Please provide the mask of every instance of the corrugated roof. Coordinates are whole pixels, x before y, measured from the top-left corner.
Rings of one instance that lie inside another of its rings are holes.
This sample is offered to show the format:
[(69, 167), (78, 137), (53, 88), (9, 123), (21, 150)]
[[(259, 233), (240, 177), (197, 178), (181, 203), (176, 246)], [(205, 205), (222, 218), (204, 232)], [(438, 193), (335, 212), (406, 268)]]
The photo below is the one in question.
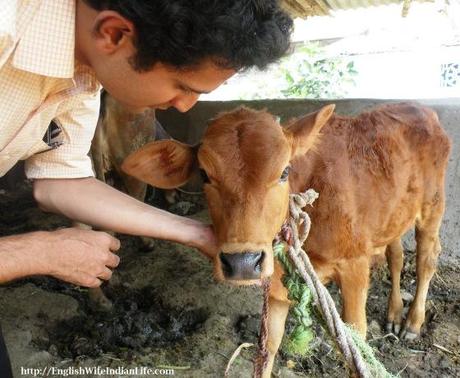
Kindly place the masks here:
[(284, 8), (294, 17), (298, 17), (305, 18), (309, 16), (315, 16), (328, 15), (331, 11), (355, 9), (360, 8), (365, 8), (384, 5), (395, 4), (400, 3), (403, 14), (406, 13), (410, 3), (414, 1), (421, 2), (431, 1), (429, 0), (282, 0), (281, 3)]

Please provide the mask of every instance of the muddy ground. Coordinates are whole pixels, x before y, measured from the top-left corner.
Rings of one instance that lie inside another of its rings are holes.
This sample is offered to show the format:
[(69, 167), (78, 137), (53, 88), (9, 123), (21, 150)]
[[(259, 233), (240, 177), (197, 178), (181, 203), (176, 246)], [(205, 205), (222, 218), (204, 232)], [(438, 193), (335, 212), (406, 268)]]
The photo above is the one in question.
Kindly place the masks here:
[[(82, 366), (121, 367), (150, 366), (175, 369), (175, 375), (183, 377), (222, 377), (229, 357), (242, 342), (256, 343), (261, 305), (261, 293), (259, 288), (235, 288), (213, 282), (211, 264), (195, 251), (173, 243), (157, 242), (152, 250), (144, 250), (139, 238), (120, 236), (122, 242), (121, 263), (109, 286), (105, 290), (114, 303), (114, 309), (108, 313), (97, 311), (88, 302), (86, 290), (62, 283), (51, 278), (35, 277), (0, 286), (0, 318), (16, 377), (30, 376), (20, 369), (50, 366), (66, 368)], [(369, 342), (376, 350), (377, 355), (389, 371), (402, 377), (460, 377), (460, 263), (445, 265), (441, 261), (439, 270), (432, 282), (428, 300), (427, 321), (420, 341), (402, 342), (391, 335), (385, 335), (381, 327), (385, 322), (385, 312), (390, 283), (386, 267), (374, 268), (372, 285), (368, 302)], [(22, 183), (14, 190), (0, 190), (0, 236), (36, 230), (50, 230), (69, 225), (69, 221), (59, 216), (41, 213), (32, 199), (29, 183)], [(346, 373), (342, 363), (327, 339), (316, 337), (309, 356), (302, 358), (281, 353), (274, 371), (277, 377), (345, 377)], [(183, 195), (172, 210), (203, 219), (207, 217), (202, 198)], [(410, 301), (415, 287), (414, 254), (407, 251), (403, 277), (403, 294), (406, 306)], [(254, 347), (243, 351), (231, 368), (230, 377), (251, 377)], [(149, 196), (151, 200), (159, 201), (158, 194)], [(337, 296), (336, 288), (330, 287)]]

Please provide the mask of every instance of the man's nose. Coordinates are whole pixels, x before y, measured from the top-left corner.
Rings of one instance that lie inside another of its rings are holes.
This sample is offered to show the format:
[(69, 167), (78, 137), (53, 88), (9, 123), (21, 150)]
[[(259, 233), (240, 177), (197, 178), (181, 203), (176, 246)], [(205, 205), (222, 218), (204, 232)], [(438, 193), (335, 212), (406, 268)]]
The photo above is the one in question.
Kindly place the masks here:
[(172, 106), (176, 108), (178, 111), (183, 113), (188, 111), (190, 109), (195, 105), (199, 98), (200, 94), (197, 94), (193, 93), (191, 94), (183, 95), (178, 97), (171, 101)]
[(255, 251), (257, 252), (229, 253), (220, 253), (220, 260), (222, 264), (222, 269), (226, 279), (239, 280), (244, 280), (259, 279), (261, 274), (262, 267), (262, 263), (264, 259), (264, 251)]

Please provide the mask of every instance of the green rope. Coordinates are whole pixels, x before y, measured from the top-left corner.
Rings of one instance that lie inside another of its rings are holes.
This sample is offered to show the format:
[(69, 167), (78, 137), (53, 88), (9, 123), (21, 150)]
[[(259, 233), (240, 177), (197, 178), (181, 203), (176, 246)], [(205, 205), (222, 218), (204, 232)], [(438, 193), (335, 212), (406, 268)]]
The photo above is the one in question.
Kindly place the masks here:
[(312, 303), (312, 294), (302, 279), (292, 267), (287, 256), (284, 252), (284, 247), (282, 243), (275, 245), (274, 250), (275, 255), (282, 264), (287, 274), (284, 275), (283, 282), (288, 291), (288, 298), (293, 304), (290, 311), (295, 320), (295, 327), (288, 336), (285, 348), (290, 354), (306, 356), (310, 350), (309, 346), (314, 337), (313, 328), (312, 330), (313, 321), (311, 312), (313, 308)]
[(361, 335), (356, 332), (351, 326), (345, 325), (347, 332), (349, 332), (355, 344), (359, 350), (365, 362), (366, 362), (373, 377), (382, 378), (395, 378), (395, 376), (388, 372), (384, 366), (375, 356), (374, 349), (363, 339)]
[[(287, 352), (291, 354), (306, 356), (311, 352), (310, 344), (314, 337), (313, 328), (313, 319), (323, 325), (323, 323), (318, 312), (314, 310), (312, 294), (302, 278), (297, 272), (284, 250), (285, 246), (284, 243), (276, 243), (273, 248), (275, 256), (283, 266), (285, 273), (283, 279), (283, 283), (288, 291), (288, 298), (292, 303), (290, 311), (294, 318), (296, 324), (294, 329), (288, 337), (286, 345)], [(354, 329), (346, 325), (346, 330), (351, 336), (367, 365), (373, 377), (382, 378), (394, 378), (394, 376), (387, 371), (383, 365), (375, 356), (374, 351)]]

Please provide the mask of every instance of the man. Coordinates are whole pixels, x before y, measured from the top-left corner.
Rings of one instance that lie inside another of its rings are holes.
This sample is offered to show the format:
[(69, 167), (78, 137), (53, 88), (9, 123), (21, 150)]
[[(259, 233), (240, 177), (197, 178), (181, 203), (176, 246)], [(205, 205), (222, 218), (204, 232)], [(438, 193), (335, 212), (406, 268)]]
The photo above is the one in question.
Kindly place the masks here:
[[(58, 2), (51, 0), (22, 1), (0, 0), (0, 176), (4, 175), (18, 160), (26, 160), (26, 175), (33, 180), (34, 196), (43, 210), (60, 213), (74, 220), (122, 233), (171, 240), (197, 248), (206, 255), (212, 256), (215, 248), (214, 237), (210, 227), (199, 222), (173, 215), (137, 201), (96, 180), (93, 175), (88, 154), (98, 115), (99, 83), (120, 102), (131, 109), (174, 107), (184, 113), (196, 103), (200, 94), (211, 92), (236, 72), (252, 66), (262, 68), (281, 57), (288, 50), (292, 21), (278, 6), (275, 0), (190, 1), (176, 0), (63, 0)], [(70, 228), (51, 232), (38, 232), (0, 238), (0, 283), (34, 274), (50, 275), (77, 285), (96, 287), (109, 278), (120, 260), (115, 253), (120, 247), (119, 241), (107, 233)]]

